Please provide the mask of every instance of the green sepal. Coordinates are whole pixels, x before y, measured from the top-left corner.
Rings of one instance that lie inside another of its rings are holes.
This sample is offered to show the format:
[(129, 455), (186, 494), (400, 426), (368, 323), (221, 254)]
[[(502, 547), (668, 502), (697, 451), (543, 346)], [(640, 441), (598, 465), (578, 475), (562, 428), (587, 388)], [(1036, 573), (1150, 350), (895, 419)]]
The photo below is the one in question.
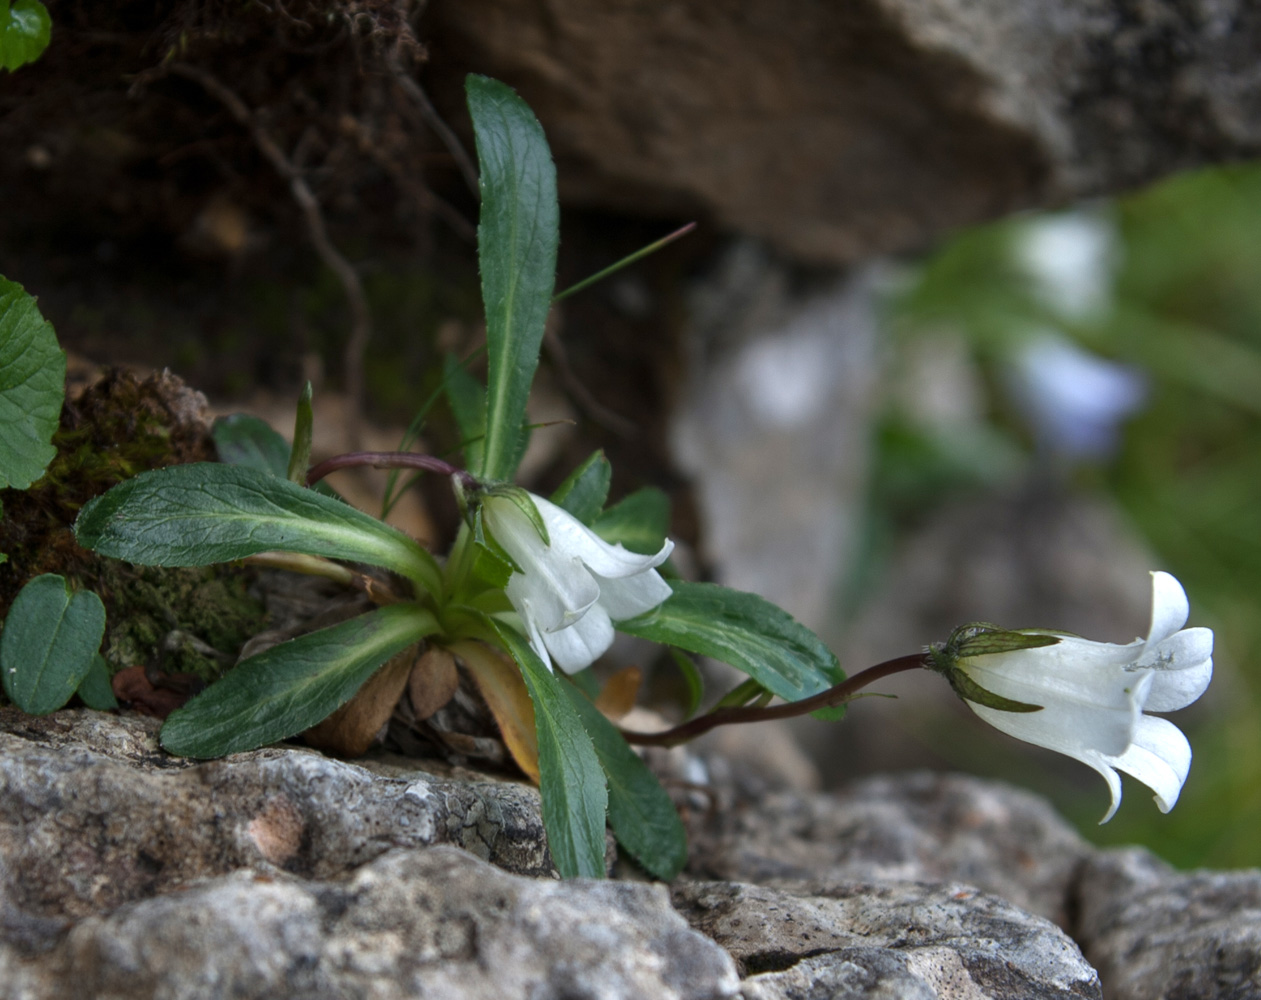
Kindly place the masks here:
[(564, 509), (584, 525), (591, 525), (600, 513), (607, 498), (612, 476), (612, 467), (602, 450), (598, 450), (571, 473), (550, 497), (551, 502)]
[(1043, 710), (1044, 706), (1021, 702), (1003, 697), (984, 688), (970, 677), (963, 668), (957, 666), (946, 671), (942, 671), (955, 692), (964, 700), (1000, 711), (1016, 713), (1029, 713)]
[(505, 589), (513, 572), (520, 572), (520, 568), (511, 557), (485, 528), (483, 521), (483, 513), (480, 507), (473, 513), (473, 541), (477, 549), (473, 572), (478, 579), (498, 589)]
[(495, 498), (506, 500), (512, 503), (522, 512), (535, 528), (545, 545), (550, 545), (550, 537), (545, 523), (529, 492), (520, 487), (500, 483), (481, 488), (476, 497), (470, 497), (470, 502), (475, 503), (478, 508), (486, 499)]
[(1022, 630), (1008, 630), (986, 623), (972, 623), (956, 628), (946, 642), (946, 648), (955, 656), (961, 658), (1010, 652), (1059, 644), (1061, 636), (1040, 631)]

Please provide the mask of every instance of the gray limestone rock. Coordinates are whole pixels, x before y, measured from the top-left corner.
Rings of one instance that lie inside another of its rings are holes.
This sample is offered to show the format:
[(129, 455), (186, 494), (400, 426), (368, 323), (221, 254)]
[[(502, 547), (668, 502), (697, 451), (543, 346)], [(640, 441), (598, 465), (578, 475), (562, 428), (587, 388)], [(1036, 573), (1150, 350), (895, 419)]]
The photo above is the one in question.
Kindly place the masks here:
[[(1130, 187), (1182, 168), (1257, 155), (1261, 148), (1261, 78), (1254, 69), (1261, 42), (1261, 11), (1247, 0), (854, 0), (843, 3), (686, 0), (670, 4), (593, 4), (577, 0), (442, 0), (431, 4), (424, 29), (436, 52), (518, 86), (541, 119), (561, 165), (562, 194), (574, 201), (678, 213), (706, 212), (732, 231), (761, 236), (801, 258), (840, 264), (920, 244), (946, 230), (1021, 209)], [(455, 121), (457, 97), (453, 89), (448, 103)]]
[(943, 999), (1061, 1000), (1101, 996), (1098, 977), (1070, 939), (1051, 923), (968, 886), (948, 883), (870, 882), (807, 880), (790, 887), (773, 888), (727, 883), (701, 883), (676, 887), (673, 902), (692, 924), (734, 954), (745, 975), (745, 1000), (793, 1000), (841, 997), (933, 997)]
[(1098, 852), (1083, 866), (1079, 886), (1080, 914), (1077, 937), (1108, 987), (1110, 1000), (1244, 1000), (1261, 996), (1261, 870), (1177, 872), (1141, 848)]
[(550, 880), (511, 875), (452, 847), (392, 851), (363, 866), (345, 881), (315, 882), (245, 870), (79, 921), (51, 952), (38, 962), (0, 944), (0, 996), (41, 1000), (70, 996), (140, 1000), (215, 997), (251, 998), (298, 997), (310, 1000), (409, 996), (429, 1000), (643, 1000), (718, 1000), (738, 993), (734, 961), (712, 941), (689, 929), (672, 907), (664, 887), (633, 883)]
[(945, 881), (968, 883), (1068, 927), (1067, 900), (1076, 871), (1091, 849), (1044, 799), (1002, 784), (960, 776), (921, 772), (865, 780), (837, 793), (810, 795), (788, 792), (753, 793), (714, 811), (710, 824), (695, 835), (695, 866), (708, 877), (767, 884), (796, 879)]
[(0, 889), (10, 906), (33, 916), (80, 917), (172, 889), (193, 880), (245, 868), (265, 872), (286, 871), (321, 880), (344, 875), (392, 848), (455, 844), (510, 871), (534, 875), (555, 874), (545, 845), (537, 790), (527, 785), (408, 759), (400, 767), (352, 765), (303, 749), (274, 747), (202, 763), (172, 757), (157, 748), (155, 720), (71, 709), (38, 719), (0, 708)]

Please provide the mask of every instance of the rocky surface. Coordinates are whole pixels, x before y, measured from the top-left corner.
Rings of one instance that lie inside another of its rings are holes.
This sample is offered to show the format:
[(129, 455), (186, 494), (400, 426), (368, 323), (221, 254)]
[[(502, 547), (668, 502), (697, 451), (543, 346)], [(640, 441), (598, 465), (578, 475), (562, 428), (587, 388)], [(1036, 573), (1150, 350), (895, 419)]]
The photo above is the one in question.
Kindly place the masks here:
[(554, 873), (544, 843), (537, 791), (529, 785), (429, 766), (430, 770), (351, 765), (299, 748), (269, 748), (202, 764), (174, 758), (156, 748), (156, 720), (74, 710), (34, 719), (12, 709), (0, 709), (0, 888), (9, 905), (36, 916), (80, 917), (170, 890), (189, 881), (244, 869), (267, 873), (290, 872), (321, 880), (345, 875), (392, 848), (453, 844), (513, 872), (540, 876)]
[(1261, 13), (1245, 0), (1024, 0), (858, 0), (841, 4), (683, 0), (664, 12), (653, 4), (588, 4), (579, 0), (444, 0), (432, 3), (423, 29), (433, 45), (435, 66), (452, 59), (517, 85), (540, 117), (559, 157), (562, 192), (573, 201), (679, 213), (706, 212), (731, 230), (761, 236), (802, 258), (839, 264), (917, 245), (948, 229), (1026, 207), (1128, 188), (1179, 168), (1255, 155), (1261, 148), (1261, 80), (1255, 72), (1255, 54), (1261, 44)]
[(1095, 852), (1039, 798), (995, 783), (926, 773), (871, 779), (834, 794), (777, 790), (721, 758), (699, 758), (680, 750), (650, 755), (653, 765), (692, 784), (684, 811), (693, 844), (688, 874), (671, 889), (635, 881), (558, 881), (544, 847), (537, 792), (522, 784), (429, 761), (379, 757), (354, 766), (284, 745), (207, 763), (173, 759), (157, 750), (153, 721), (73, 709), (36, 720), (0, 709), (0, 997), (379, 997), (403, 995), (451, 1000), (642, 997), (765, 1000), (908, 997), (953, 1000), (1099, 997), (1101, 979), (1111, 998), (1245, 998), (1261, 990), (1261, 877), (1256, 873), (1176, 873), (1141, 851)]
[(1261, 995), (1261, 870), (1179, 873), (1140, 848), (1095, 853), (1081, 871), (1079, 934), (1086, 943), (1086, 953), (1108, 986), (1109, 1000), (1148, 1000), (1152, 998), (1210, 998), (1241, 1000)]
[(776, 889), (728, 883), (681, 885), (674, 893), (675, 904), (691, 923), (733, 954), (745, 975), (745, 1000), (788, 1000), (801, 997), (855, 997), (880, 996), (956, 998), (1009, 996), (1033, 999), (1100, 997), (1099, 978), (1074, 943), (1057, 927), (1002, 900), (957, 883), (880, 882), (808, 880), (790, 888)]
[(80, 920), (49, 952), (34, 960), (0, 944), (0, 991), (12, 997), (278, 997), (331, 998), (401, 996), (490, 1000), (547, 997), (599, 1000), (712, 1000), (735, 996), (739, 986), (732, 958), (710, 939), (692, 930), (671, 907), (664, 887), (633, 883), (545, 880), (511, 875), (452, 847), (392, 851), (359, 868), (350, 879), (334, 884), (271, 876), (248, 870), (190, 887), (187, 891), (128, 904), (107, 915)]
[(866, 780), (836, 794), (803, 795), (795, 792), (771, 792), (717, 809), (709, 825), (695, 835), (695, 870), (712, 878), (776, 885), (802, 879), (935, 881), (968, 883), (1067, 927), (1069, 893), (1078, 868), (1091, 849), (1042, 798), (1001, 785), (965, 777), (923, 772)]

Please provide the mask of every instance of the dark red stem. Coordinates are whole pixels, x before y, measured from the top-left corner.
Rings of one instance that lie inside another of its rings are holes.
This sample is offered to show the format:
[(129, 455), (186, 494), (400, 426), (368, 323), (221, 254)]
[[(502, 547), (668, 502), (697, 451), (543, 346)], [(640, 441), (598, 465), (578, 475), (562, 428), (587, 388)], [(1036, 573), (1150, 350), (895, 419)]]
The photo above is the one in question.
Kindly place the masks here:
[(475, 479), (471, 474), (441, 459), (431, 456), (405, 452), (350, 452), (327, 459), (310, 468), (307, 475), (307, 486), (312, 485), (332, 472), (349, 467), (368, 467), (386, 469), (406, 468), (417, 469), (460, 478), (468, 485), (475, 484)]
[(878, 680), (899, 672), (925, 667), (928, 662), (927, 654), (919, 653), (889, 660), (866, 669), (818, 695), (798, 701), (767, 707), (738, 707), (719, 710), (657, 733), (649, 733), (621, 730), (623, 737), (630, 743), (640, 745), (671, 746), (691, 740), (719, 726), (772, 720), (800, 716), (820, 709), (838, 706), (852, 699), (861, 689)]

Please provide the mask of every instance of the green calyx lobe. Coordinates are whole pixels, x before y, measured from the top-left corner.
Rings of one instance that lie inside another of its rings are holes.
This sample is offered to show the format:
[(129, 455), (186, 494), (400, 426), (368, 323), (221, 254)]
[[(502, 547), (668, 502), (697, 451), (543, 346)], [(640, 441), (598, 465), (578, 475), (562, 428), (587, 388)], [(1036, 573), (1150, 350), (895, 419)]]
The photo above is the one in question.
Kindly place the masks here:
[(972, 657), (1012, 652), (1055, 645), (1060, 641), (1060, 636), (1040, 632), (1021, 630), (1008, 630), (986, 623), (972, 623), (956, 628), (945, 642), (932, 644), (928, 650), (930, 668), (943, 675), (957, 695), (967, 701), (1000, 711), (1019, 713), (1029, 713), (1043, 710), (1043, 706), (1008, 699), (984, 688), (973, 679), (961, 662)]

